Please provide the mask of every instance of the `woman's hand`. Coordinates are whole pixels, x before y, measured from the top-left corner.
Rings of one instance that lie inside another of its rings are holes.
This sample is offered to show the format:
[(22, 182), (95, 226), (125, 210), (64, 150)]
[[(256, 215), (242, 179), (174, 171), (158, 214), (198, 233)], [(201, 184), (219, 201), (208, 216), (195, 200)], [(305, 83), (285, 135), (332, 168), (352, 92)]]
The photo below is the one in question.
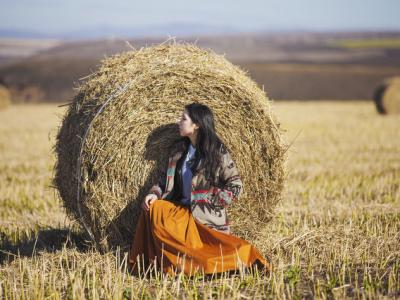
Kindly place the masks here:
[(142, 204), (142, 208), (146, 210), (149, 210), (149, 206), (158, 198), (157, 195), (153, 194), (148, 194), (144, 199), (144, 200)]

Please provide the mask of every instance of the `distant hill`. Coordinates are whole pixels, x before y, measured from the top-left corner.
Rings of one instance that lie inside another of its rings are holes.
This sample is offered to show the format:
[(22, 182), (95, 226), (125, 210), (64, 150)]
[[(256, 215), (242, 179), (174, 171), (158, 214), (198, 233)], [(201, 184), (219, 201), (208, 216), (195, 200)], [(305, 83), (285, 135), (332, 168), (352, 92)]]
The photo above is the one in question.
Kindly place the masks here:
[(63, 41), (58, 40), (46, 39), (36, 39), (32, 38), (28, 39), (24, 38), (24, 39), (12, 37), (8, 38), (0, 38), (0, 66), (3, 64), (9, 63), (13, 61), (17, 61), (19, 59), (28, 57), (36, 54), (41, 51), (60, 45)]
[[(355, 48), (347, 47), (343, 41), (377, 38), (386, 38), (386, 42), (392, 40), (400, 39), (400, 32), (315, 33), (305, 32), (287, 32), (285, 33), (261, 33), (187, 37), (176, 38), (177, 41), (185, 41), (195, 43), (202, 48), (210, 48), (220, 54), (225, 54), (227, 58), (249, 72), (250, 76), (266, 89), (271, 97), (277, 99), (363, 99), (371, 97), (374, 88), (384, 77), (400, 74), (400, 49), (395, 47), (359, 47)], [(0, 66), (0, 82), (9, 86), (12, 91), (14, 101), (67, 101), (75, 95), (72, 87), (83, 77), (93, 72), (98, 66), (102, 58), (120, 52), (164, 42), (166, 37), (132, 39), (116, 38), (91, 40), (59, 41), (52, 47), (37, 49), (34, 55), (13, 60)]]
[(11, 29), (0, 29), (0, 38), (4, 37), (25, 38), (57, 39), (72, 40), (106, 39), (109, 38), (118, 37), (131, 39), (136, 38), (143, 38), (166, 37), (170, 35), (183, 37), (201, 35), (212, 35), (233, 34), (242, 32), (242, 31), (232, 27), (226, 26), (215, 26), (201, 23), (189, 22), (172, 22), (168, 23), (148, 26), (124, 27), (104, 26), (86, 27), (59, 33), (50, 33), (31, 31), (26, 31)]

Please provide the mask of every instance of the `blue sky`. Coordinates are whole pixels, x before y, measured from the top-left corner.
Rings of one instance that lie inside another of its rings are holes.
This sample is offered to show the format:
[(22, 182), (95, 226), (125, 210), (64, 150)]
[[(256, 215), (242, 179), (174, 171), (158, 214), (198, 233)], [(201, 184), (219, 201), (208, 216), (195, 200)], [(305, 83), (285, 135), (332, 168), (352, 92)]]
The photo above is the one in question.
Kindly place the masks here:
[(400, 0), (262, 0), (248, 0), (244, 1), (226, 0), (204, 0), (200, 1), (166, 0), (162, 1), (150, 0), (139, 1), (117, 0), (108, 1), (102, 0), (70, 0), (66, 1), (56, 0), (0, 0), (1, 5), (0, 16), (0, 29), (11, 29), (36, 31), (50, 33), (64, 32), (101, 26), (124, 27), (142, 27), (174, 22), (188, 22), (216, 26), (226, 26), (245, 31), (252, 30), (383, 30), (400, 30)]

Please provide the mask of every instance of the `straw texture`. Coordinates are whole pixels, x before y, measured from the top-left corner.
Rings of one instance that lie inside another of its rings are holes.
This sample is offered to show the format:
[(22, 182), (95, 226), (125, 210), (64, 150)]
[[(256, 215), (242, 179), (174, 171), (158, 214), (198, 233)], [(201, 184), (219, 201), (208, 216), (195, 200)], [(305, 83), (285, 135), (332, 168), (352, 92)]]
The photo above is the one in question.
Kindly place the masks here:
[(68, 214), (79, 221), (91, 235), (100, 250), (107, 250), (116, 246), (128, 246), (132, 239), (140, 212), (140, 204), (147, 191), (156, 180), (161, 169), (166, 167), (167, 158), (180, 133), (175, 122), (179, 118), (185, 104), (199, 102), (207, 105), (214, 111), (217, 132), (228, 148), (236, 163), (244, 184), (243, 194), (237, 203), (228, 209), (233, 234), (251, 241), (256, 239), (259, 226), (270, 220), (274, 208), (280, 199), (284, 180), (284, 148), (278, 123), (271, 111), (270, 102), (265, 93), (242, 70), (211, 50), (199, 48), (192, 44), (173, 41), (122, 53), (103, 60), (98, 70), (87, 77), (85, 82), (79, 86), (77, 95), (69, 106), (60, 126), (54, 150), (57, 156), (54, 181)]
[(392, 77), (383, 81), (383, 83), (376, 89), (374, 97), (375, 104), (378, 112), (382, 114), (400, 114), (400, 77)]

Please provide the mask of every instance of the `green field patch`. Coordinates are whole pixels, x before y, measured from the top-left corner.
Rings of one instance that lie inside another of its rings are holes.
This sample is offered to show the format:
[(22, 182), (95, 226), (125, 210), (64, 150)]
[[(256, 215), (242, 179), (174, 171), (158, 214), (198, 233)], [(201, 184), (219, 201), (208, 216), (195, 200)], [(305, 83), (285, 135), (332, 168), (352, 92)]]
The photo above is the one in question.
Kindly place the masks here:
[(333, 41), (328, 44), (331, 46), (337, 46), (350, 49), (354, 49), (377, 48), (400, 48), (400, 38), (371, 38), (369, 39), (341, 39)]

